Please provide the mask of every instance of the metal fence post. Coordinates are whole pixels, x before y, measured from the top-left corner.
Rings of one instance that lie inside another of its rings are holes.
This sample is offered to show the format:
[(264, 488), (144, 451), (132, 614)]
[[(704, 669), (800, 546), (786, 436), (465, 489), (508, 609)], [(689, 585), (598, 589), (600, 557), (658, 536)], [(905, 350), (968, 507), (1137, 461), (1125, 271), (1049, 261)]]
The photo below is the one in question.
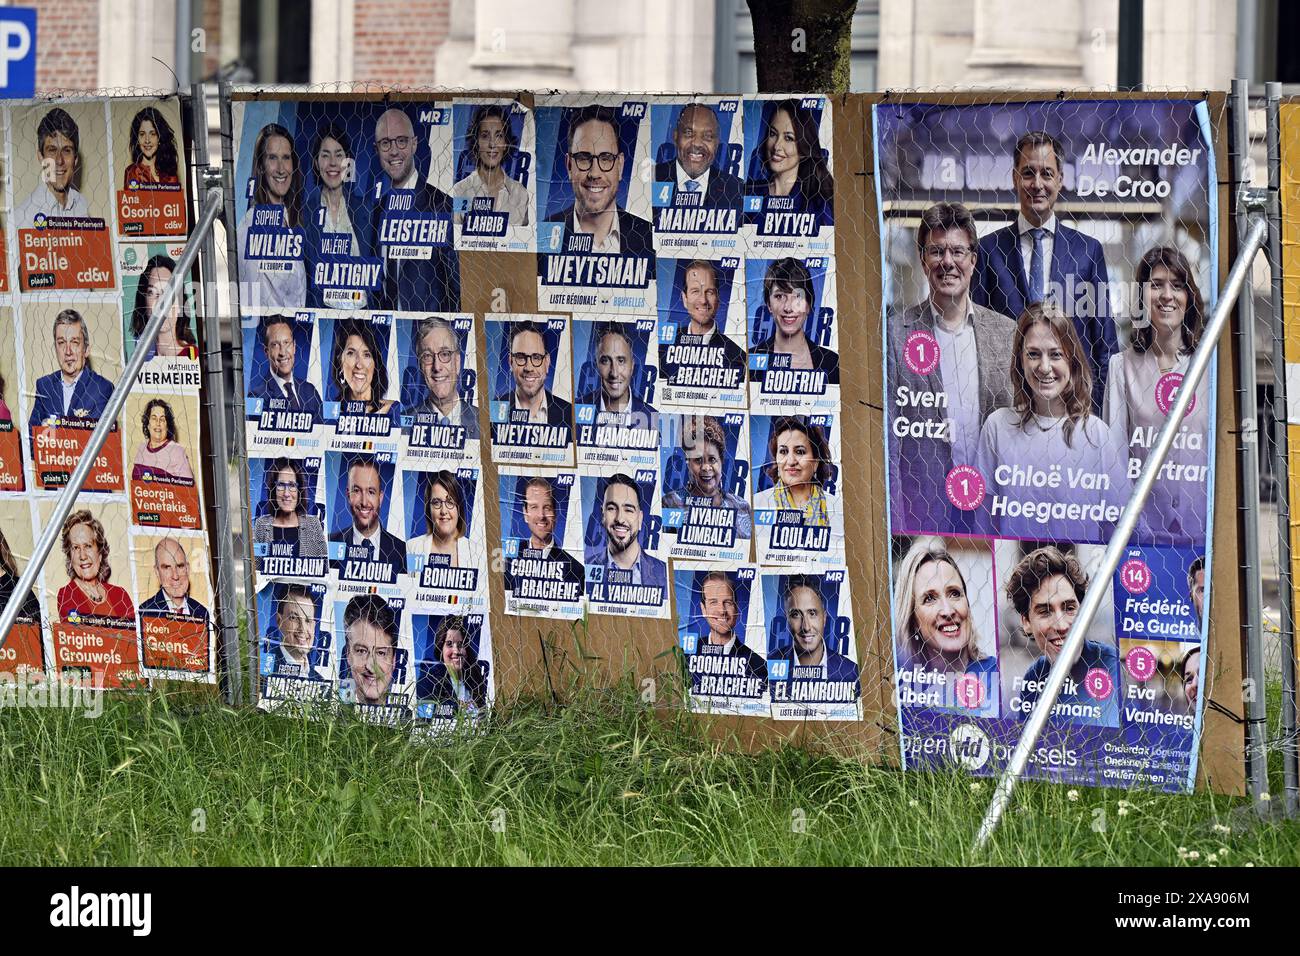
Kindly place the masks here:
[(1296, 735), (1297, 731), (1295, 649), (1289, 470), (1288, 407), (1281, 223), (1281, 168), (1280, 117), (1281, 83), (1266, 83), (1267, 114), (1269, 257), (1272, 266), (1271, 285), (1274, 390), (1272, 430), (1273, 434), (1274, 473), (1277, 477), (1279, 603), (1282, 683), (1282, 746), (1284, 773), (1285, 811), (1289, 815), (1296, 813), (1299, 790)]
[[(224, 667), (222, 672), (223, 696), (228, 704), (235, 704), (243, 692), (244, 672), (239, 640), (237, 610), (239, 605), (234, 584), (235, 559), (229, 509), (229, 445), (221, 335), (222, 324), (217, 285), (214, 230), (204, 236), (200, 257), (200, 268), (205, 336), (204, 379), (208, 399), (206, 410), (210, 440), (213, 483), (209, 502), (214, 518), (212, 533), (218, 604), (217, 610)], [(220, 187), (220, 169), (211, 165), (207, 137), (206, 97), (203, 84), (199, 83), (192, 88), (191, 100), (194, 134), (195, 166), (205, 187)]]
[[(1237, 302), (1238, 368), (1240, 394), (1239, 450), (1241, 474), (1239, 505), (1243, 533), (1244, 611), (1243, 629), (1246, 648), (1244, 695), (1248, 789), (1259, 812), (1268, 810), (1262, 795), (1267, 793), (1266, 720), (1262, 598), (1260, 563), (1259, 509), (1260, 489), (1255, 321), (1253, 291), (1249, 284)], [(1239, 78), (1233, 80), (1230, 164), (1238, 241), (1248, 232), (1250, 185), (1244, 174), (1249, 167), (1249, 103), (1247, 82)]]
[[(237, 411), (235, 421), (242, 422), (244, 417), (242, 397), (244, 380), (240, 315), (241, 291), (239, 287), (238, 268), (239, 256), (234, 194), (233, 120), (229, 82), (219, 84), (219, 105), (221, 121), (222, 162), (226, 201), (224, 214), (230, 282), (230, 329), (232, 352), (231, 365), (235, 388), (232, 394), (232, 407)], [(256, 703), (258, 694), (256, 595), (253, 563), (249, 558), (252, 525), (248, 468), (244, 437), (241, 433), (232, 444), (233, 459), (241, 496), (241, 520), (247, 636), (247, 646), (250, 664), (249, 703)]]

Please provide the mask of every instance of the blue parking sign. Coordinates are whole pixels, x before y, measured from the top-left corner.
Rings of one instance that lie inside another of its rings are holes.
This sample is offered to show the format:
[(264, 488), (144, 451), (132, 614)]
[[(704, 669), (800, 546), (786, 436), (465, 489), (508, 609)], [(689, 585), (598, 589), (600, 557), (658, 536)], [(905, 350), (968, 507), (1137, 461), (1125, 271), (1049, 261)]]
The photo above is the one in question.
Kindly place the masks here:
[(37, 12), (34, 8), (4, 7), (0, 9), (0, 98), (26, 99), (35, 96), (37, 48)]

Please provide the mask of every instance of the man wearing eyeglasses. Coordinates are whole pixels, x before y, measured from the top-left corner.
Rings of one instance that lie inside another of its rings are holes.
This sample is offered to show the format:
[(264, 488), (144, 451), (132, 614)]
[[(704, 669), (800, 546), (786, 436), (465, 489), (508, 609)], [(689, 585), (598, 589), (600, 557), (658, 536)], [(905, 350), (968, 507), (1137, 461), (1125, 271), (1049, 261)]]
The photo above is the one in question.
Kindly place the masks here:
[(345, 651), (355, 703), (375, 706), (387, 704), (398, 656), (398, 627), (395, 613), (383, 598), (375, 594), (353, 596), (346, 606), (344, 616)]
[(1016, 324), (1009, 318), (971, 301), (971, 283), (980, 255), (977, 232), (970, 212), (960, 203), (941, 202), (924, 210), (917, 234), (919, 260), (930, 290), (925, 300), (890, 318), (888, 359), (891, 402), (891, 494), (898, 526), (947, 533), (975, 533), (973, 513), (950, 505), (946, 490), (947, 475), (955, 466), (975, 463), (982, 423), (995, 409), (1011, 405), (1011, 349)]
[[(698, 643), (696, 653), (708, 655), (713, 654), (743, 659), (746, 676), (766, 683), (767, 669), (765, 660), (743, 642), (735, 630), (739, 613), (736, 591), (730, 576), (725, 571), (717, 570), (708, 573), (700, 584), (700, 608), (709, 628), (707, 639)], [(763, 692), (764, 687), (760, 687), (759, 693)]]
[(424, 383), (428, 390), (428, 396), (415, 409), (415, 416), (432, 416), (435, 424), (457, 426), (464, 429), (464, 438), (468, 440), (480, 439), (479, 409), (461, 396), (460, 387), (463, 358), (462, 349), (455, 331), (447, 321), (437, 316), (430, 316), (420, 322), (415, 334), (417, 358)]
[[(562, 251), (648, 256), (653, 254), (652, 230), (649, 222), (618, 207), (617, 197), (625, 165), (625, 157), (620, 143), (618, 117), (609, 107), (590, 105), (576, 111), (571, 117), (565, 165), (575, 197), (573, 205), (548, 217), (549, 222), (564, 222)], [(574, 241), (574, 236), (590, 236), (589, 240)]]
[(984, 237), (979, 244), (979, 263), (972, 294), (976, 302), (1018, 320), (1027, 305), (1053, 298), (1074, 324), (1090, 359), (1094, 415), (1101, 413), (1110, 356), (1118, 349), (1117, 340), (1108, 302), (1108, 273), (1102, 245), (1095, 239), (1061, 224), (1053, 212), (1063, 185), (1065, 158), (1060, 142), (1044, 131), (1029, 131), (1019, 138), (1013, 150), (1013, 183), (1021, 211), (1015, 222)]
[(544, 424), (572, 428), (572, 405), (546, 388), (546, 381), (551, 368), (551, 357), (547, 349), (543, 328), (530, 319), (511, 324), (509, 328), (509, 364), (515, 387), (512, 391), (497, 396), (496, 401), (509, 403), (508, 421), (512, 423)]
[[(373, 309), (433, 311), (458, 311), (460, 304), (460, 281), (458, 261), (451, 244), (451, 197), (427, 181), (414, 162), (421, 141), (406, 110), (395, 107), (385, 110), (375, 125), (374, 143), (384, 176), (374, 211), (374, 225), (384, 263), (384, 281)], [(397, 254), (423, 245), (430, 252), (427, 258)]]

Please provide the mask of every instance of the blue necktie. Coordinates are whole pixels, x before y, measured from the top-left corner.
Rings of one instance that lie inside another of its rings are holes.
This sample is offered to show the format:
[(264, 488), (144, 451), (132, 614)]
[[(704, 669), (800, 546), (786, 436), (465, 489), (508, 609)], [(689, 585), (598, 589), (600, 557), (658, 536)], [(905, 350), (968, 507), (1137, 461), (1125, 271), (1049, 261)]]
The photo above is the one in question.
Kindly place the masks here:
[(685, 186), (686, 191), (693, 193), (699, 191), (700, 187), (700, 183), (697, 180), (691, 179), (686, 181)]
[(1042, 303), (1044, 297), (1043, 293), (1044, 281), (1044, 253), (1043, 240), (1046, 230), (1039, 228), (1029, 230), (1033, 240), (1033, 246), (1030, 265), (1028, 300), (1030, 304)]

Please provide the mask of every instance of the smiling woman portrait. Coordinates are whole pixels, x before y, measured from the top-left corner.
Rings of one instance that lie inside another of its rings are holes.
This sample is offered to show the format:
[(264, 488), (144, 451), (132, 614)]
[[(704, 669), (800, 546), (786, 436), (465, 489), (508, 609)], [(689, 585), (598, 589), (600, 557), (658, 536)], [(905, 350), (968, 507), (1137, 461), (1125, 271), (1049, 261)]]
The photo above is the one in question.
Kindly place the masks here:
[[(986, 498), (1001, 493), (1018, 511), (989, 517), (996, 531), (1012, 536), (1032, 539), (1042, 537), (1044, 525), (1035, 518), (1041, 507), (1068, 506), (1080, 517), (1053, 517), (1052, 534), (1057, 540), (1104, 542), (1129, 496), (1124, 450), (1104, 421), (1092, 413), (1092, 381), (1087, 356), (1072, 320), (1051, 302), (1029, 305), (1019, 319), (1013, 339), (1011, 377), (1013, 405), (995, 410), (981, 428), (978, 469), (989, 489)], [(1034, 468), (1044, 473), (1041, 480), (1027, 475)]]
[(135, 608), (129, 593), (126, 589), (111, 583), (110, 545), (102, 523), (87, 510), (73, 512), (65, 522), (62, 530), (61, 541), (69, 581), (57, 593), (57, 608), (60, 620), (67, 621), (70, 615), (106, 617), (129, 621), (134, 626)]
[[(464, 145), (465, 151), (474, 157), (474, 169), (464, 178), (454, 184), (452, 194), (455, 199), (468, 200), (486, 198), (492, 200), (492, 210), (509, 214), (508, 226), (527, 226), (530, 222), (531, 196), (527, 188), (506, 171), (519, 145), (510, 123), (510, 107), (498, 104), (476, 106), (471, 117)], [(463, 212), (457, 211), (456, 222), (462, 222)]]

